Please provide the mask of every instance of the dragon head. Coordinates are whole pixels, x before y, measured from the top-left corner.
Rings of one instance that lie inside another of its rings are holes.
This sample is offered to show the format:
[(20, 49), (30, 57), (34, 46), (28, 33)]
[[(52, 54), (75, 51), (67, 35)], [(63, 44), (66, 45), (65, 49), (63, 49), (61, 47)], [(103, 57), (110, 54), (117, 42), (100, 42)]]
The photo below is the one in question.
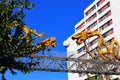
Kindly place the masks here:
[(74, 41), (75, 39), (77, 44), (81, 44), (83, 40), (84, 42), (87, 38), (87, 32), (85, 31), (82, 32), (78, 33), (72, 36), (73, 37), (71, 37)]
[(50, 38), (51, 44), (52, 47), (56, 47), (56, 41), (55, 43), (56, 39), (55, 37), (52, 37)]

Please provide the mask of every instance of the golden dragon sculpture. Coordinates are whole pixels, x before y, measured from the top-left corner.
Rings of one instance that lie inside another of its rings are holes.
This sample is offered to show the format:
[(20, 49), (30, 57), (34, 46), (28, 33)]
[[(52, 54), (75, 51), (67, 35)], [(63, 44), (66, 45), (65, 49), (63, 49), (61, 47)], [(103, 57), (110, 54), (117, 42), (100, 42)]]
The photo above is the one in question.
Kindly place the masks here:
[(54, 47), (56, 47), (56, 44), (55, 39), (56, 41), (55, 37), (50, 37), (52, 38), (48, 38), (39, 43), (34, 47), (36, 48), (33, 48), (33, 50), (38, 51), (48, 49), (49, 50), (51, 46)]
[[(100, 32), (96, 31), (82, 31), (84, 32), (80, 32), (72, 36), (72, 39), (77, 41), (75, 42), (79, 45), (83, 42), (84, 42), (89, 38), (94, 36), (98, 36), (98, 44), (97, 48), (98, 54), (96, 55), (88, 50), (87, 46), (86, 49), (86, 53), (87, 53), (93, 58), (98, 57), (96, 56), (100, 56), (103, 60), (108, 60), (116, 58), (119, 60), (120, 60), (119, 52), (119, 48), (120, 46), (117, 40), (113, 39), (112, 40), (109, 46), (106, 42), (105, 42), (103, 37), (101, 33), (100, 35)], [(102, 50), (102, 49), (104, 45), (105, 50)]]
[[(44, 33), (39, 34), (35, 31), (31, 29), (30, 30), (27, 26), (18, 24), (17, 20), (16, 22), (15, 20), (12, 24), (13, 27), (16, 28), (22, 26), (22, 29), (24, 32), (25, 33), (24, 36), (20, 37), (21, 40), (25, 40), (27, 42), (25, 43), (30, 43), (30, 35), (28, 34), (33, 34), (38, 37), (43, 38), (44, 34)], [(56, 47), (56, 44), (55, 39), (56, 41), (55, 37), (52, 37), (48, 38), (40, 42), (36, 45), (34, 46), (36, 47), (32, 48), (34, 54), (34, 51), (38, 51), (36, 52), (47, 49), (49, 50), (51, 46), (54, 47)], [(12, 41), (12, 37), (9, 35), (8, 35), (10, 38)]]

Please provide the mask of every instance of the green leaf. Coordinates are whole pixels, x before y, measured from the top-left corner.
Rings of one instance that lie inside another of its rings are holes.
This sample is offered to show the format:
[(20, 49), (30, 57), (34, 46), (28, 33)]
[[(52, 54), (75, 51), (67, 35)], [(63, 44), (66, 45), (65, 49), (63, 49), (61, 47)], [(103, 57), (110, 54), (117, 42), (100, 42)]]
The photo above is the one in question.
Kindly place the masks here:
[(4, 40), (2, 39), (4, 38), (0, 37), (0, 41)]
[(1, 72), (7, 67), (2, 66), (0, 68), (0, 72)]

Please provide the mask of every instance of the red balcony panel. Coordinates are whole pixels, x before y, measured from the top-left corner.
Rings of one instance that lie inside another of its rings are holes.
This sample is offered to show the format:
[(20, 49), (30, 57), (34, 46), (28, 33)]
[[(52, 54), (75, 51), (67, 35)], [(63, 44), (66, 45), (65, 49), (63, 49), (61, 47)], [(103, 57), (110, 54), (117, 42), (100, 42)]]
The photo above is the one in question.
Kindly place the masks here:
[(112, 20), (109, 21), (110, 25), (112, 24)]
[(108, 6), (106, 5), (102, 8), (102, 12), (108, 8)]
[(88, 15), (97, 8), (96, 7), (95, 4), (93, 7), (88, 10), (85, 14)]
[(110, 31), (110, 34), (113, 34), (114, 32), (112, 28)]
[(80, 30), (84, 25), (83, 24), (79, 26)]
[(92, 9), (91, 9), (87, 11), (87, 15), (89, 15), (92, 11)]
[(76, 30), (78, 30), (84, 27), (84, 23), (83, 23), (77, 27)]
[(106, 0), (100, 0), (101, 4), (102, 3)]
[(90, 22), (93, 18), (94, 17), (91, 17), (86, 21)]
[(90, 29), (90, 27), (88, 27), (84, 30), (87, 31), (91, 30)]
[(102, 21), (99, 19), (98, 22), (99, 23)]
[(111, 11), (107, 14), (110, 16), (111, 15)]

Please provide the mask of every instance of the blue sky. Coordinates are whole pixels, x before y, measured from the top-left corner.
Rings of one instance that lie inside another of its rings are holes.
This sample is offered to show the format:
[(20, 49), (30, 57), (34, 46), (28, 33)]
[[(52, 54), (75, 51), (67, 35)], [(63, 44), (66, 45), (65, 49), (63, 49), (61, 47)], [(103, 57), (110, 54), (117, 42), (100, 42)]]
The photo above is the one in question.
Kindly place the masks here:
[[(44, 32), (45, 34), (45, 38), (52, 37), (52, 36), (56, 37), (56, 39), (57, 47), (53, 49), (52, 47), (52, 51), (54, 51), (54, 53), (50, 53), (56, 56), (66, 56), (66, 50), (63, 45), (63, 41), (67, 39), (68, 37), (74, 33), (74, 25), (78, 22), (83, 18), (83, 10), (93, 2), (95, 0), (30, 0), (35, 3), (35, 7), (31, 10), (30, 11), (26, 11), (26, 16), (25, 21), (28, 27), (31, 28), (35, 29), (38, 33), (40, 33)], [(36, 71), (29, 74), (23, 75), (25, 74), (21, 74), (21, 72), (18, 72), (17, 75), (13, 76), (11, 75), (9, 71), (6, 74), (6, 78), (9, 80), (67, 80), (67, 73), (55, 72), (46, 72)]]

